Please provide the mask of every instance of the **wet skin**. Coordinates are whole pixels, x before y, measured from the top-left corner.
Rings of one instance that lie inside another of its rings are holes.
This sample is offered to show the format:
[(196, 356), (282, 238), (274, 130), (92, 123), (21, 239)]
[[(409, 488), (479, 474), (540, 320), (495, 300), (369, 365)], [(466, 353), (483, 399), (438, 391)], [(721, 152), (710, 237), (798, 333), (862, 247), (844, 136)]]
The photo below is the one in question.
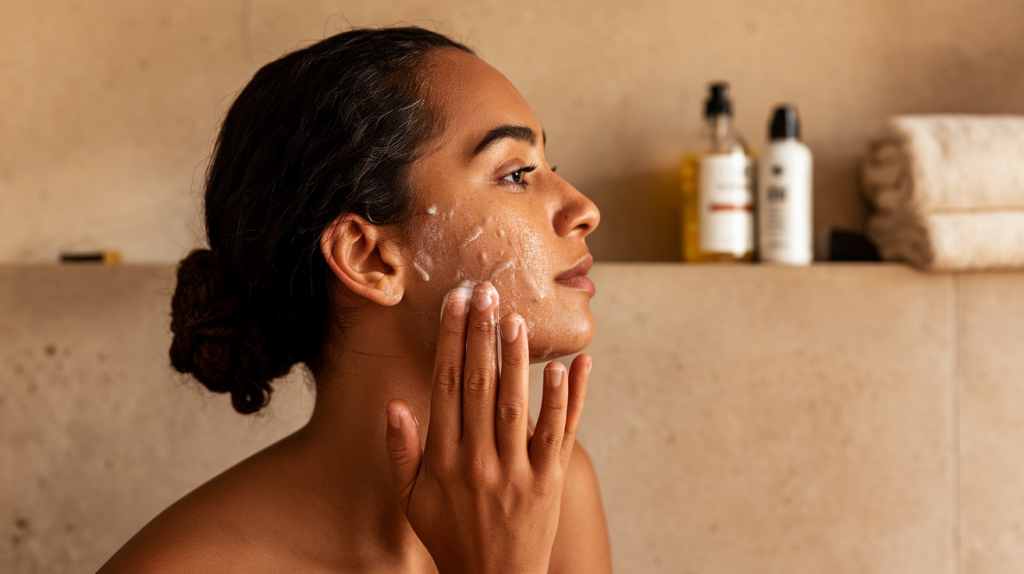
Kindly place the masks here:
[(546, 160), (542, 127), (523, 98), (506, 78), (480, 58), (449, 48), (438, 55), (428, 95), (445, 116), (445, 132), (412, 167), (411, 176), (416, 195), (415, 215), (403, 228), (403, 250), (412, 268), (404, 298), (418, 320), (409, 336), (422, 338), (424, 333), (436, 334), (440, 304), (445, 292), (463, 282), (490, 281), (501, 295), (501, 316), (514, 311), (524, 317), (529, 331), (531, 356), (536, 360), (573, 353), (585, 347), (592, 340), (596, 325), (589, 306), (594, 284), (584, 276), (591, 260), (584, 238), (597, 227), (601, 216), (593, 203), (551, 169)]

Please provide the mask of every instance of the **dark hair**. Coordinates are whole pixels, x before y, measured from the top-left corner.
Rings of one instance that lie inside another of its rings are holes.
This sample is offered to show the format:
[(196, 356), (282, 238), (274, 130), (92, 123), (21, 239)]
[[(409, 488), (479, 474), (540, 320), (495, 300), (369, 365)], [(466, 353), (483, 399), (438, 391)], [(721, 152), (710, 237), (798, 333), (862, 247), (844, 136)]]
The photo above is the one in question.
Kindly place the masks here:
[(413, 204), (408, 171), (422, 145), (442, 130), (442, 116), (427, 103), (423, 78), (429, 52), (444, 47), (473, 51), (441, 34), (414, 27), (350, 30), (289, 54), (261, 68), (234, 101), (223, 123), (207, 175), (204, 212), (209, 249), (195, 249), (179, 263), (172, 307), (171, 363), (178, 372), (190, 373), (211, 391), (231, 394), (233, 407), (240, 413), (256, 413), (270, 400), (272, 380), (288, 373), (294, 363), (315, 361), (328, 324), (332, 276), (318, 247), (322, 232), (342, 213), (355, 213), (378, 225), (399, 222)]

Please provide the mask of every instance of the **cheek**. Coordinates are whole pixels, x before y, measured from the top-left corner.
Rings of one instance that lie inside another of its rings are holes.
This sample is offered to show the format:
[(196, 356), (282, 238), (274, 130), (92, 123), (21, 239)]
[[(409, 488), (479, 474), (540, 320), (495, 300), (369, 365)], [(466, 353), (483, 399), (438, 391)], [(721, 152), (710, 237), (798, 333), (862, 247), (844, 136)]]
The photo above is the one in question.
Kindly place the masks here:
[(439, 291), (443, 293), (452, 287), (450, 279), (452, 267), (451, 260), (458, 255), (458, 245), (454, 238), (461, 234), (462, 218), (457, 214), (458, 204), (445, 208), (431, 205), (416, 215), (414, 223), (405, 230), (406, 243), (403, 247), (404, 254), (408, 256), (414, 276), (420, 278), (421, 284), (414, 290), (418, 293)]
[(559, 270), (553, 264), (562, 259), (537, 224), (527, 219), (508, 215), (498, 218), (493, 216), (473, 217), (460, 212), (458, 206), (432, 207), (426, 209), (422, 224), (412, 236), (412, 265), (430, 299), (436, 299), (439, 305), (444, 293), (459, 285), (489, 281), (494, 284), (501, 297), (501, 314), (516, 312), (523, 316), (527, 324), (532, 357), (538, 358), (563, 355), (578, 351), (588, 344), (593, 335), (594, 321), (589, 309), (589, 295), (565, 289), (553, 281)]
[(589, 343), (594, 334), (594, 320), (589, 307), (589, 295), (558, 285), (553, 278), (562, 270), (555, 267), (556, 262), (564, 262), (564, 254), (558, 253), (553, 236), (528, 220), (505, 218), (497, 221), (485, 219), (484, 224), (473, 229), (461, 244), (459, 278), (474, 283), (485, 280), (493, 282), (501, 297), (501, 314), (515, 312), (525, 317), (532, 355), (536, 360), (578, 352)]
[(494, 284), (502, 299), (501, 310), (503, 314), (514, 311), (524, 316), (532, 330), (531, 322), (536, 309), (540, 309), (551, 296), (553, 287), (550, 252), (536, 226), (527, 220), (508, 217), (497, 219), (487, 216), (479, 225), (470, 229), (460, 243), (455, 273), (458, 280), (465, 280), (475, 283), (486, 280)]

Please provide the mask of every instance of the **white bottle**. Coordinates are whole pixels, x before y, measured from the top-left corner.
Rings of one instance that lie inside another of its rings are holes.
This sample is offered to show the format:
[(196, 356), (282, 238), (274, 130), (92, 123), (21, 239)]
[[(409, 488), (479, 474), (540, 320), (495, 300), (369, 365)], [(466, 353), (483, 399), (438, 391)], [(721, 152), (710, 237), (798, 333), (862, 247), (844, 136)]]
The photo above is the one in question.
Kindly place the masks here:
[(799, 141), (799, 124), (795, 109), (789, 106), (780, 106), (775, 109), (769, 131), (769, 143), (759, 160), (758, 195), (758, 237), (761, 262), (794, 265), (809, 265), (813, 258), (812, 205), (812, 156), (807, 146)]

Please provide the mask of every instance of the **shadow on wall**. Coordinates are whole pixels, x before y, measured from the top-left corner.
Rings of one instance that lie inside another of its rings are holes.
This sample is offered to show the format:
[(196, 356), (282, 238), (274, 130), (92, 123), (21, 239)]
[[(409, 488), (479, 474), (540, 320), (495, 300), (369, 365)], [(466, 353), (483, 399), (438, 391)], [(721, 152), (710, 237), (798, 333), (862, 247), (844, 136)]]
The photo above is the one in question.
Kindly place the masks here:
[(671, 171), (647, 173), (581, 186), (580, 190), (596, 203), (601, 212), (601, 224), (588, 241), (591, 251), (597, 261), (681, 261), (681, 220), (682, 198), (680, 190), (680, 175), (677, 169)]
[[(820, 154), (814, 156), (813, 193), (813, 214), (814, 228), (816, 232), (825, 227), (844, 227), (857, 232), (862, 231), (862, 224), (868, 213), (868, 204), (859, 191), (860, 181), (860, 167), (863, 157), (859, 145), (856, 153), (847, 155), (830, 155)], [(857, 226), (847, 222), (858, 222)]]

